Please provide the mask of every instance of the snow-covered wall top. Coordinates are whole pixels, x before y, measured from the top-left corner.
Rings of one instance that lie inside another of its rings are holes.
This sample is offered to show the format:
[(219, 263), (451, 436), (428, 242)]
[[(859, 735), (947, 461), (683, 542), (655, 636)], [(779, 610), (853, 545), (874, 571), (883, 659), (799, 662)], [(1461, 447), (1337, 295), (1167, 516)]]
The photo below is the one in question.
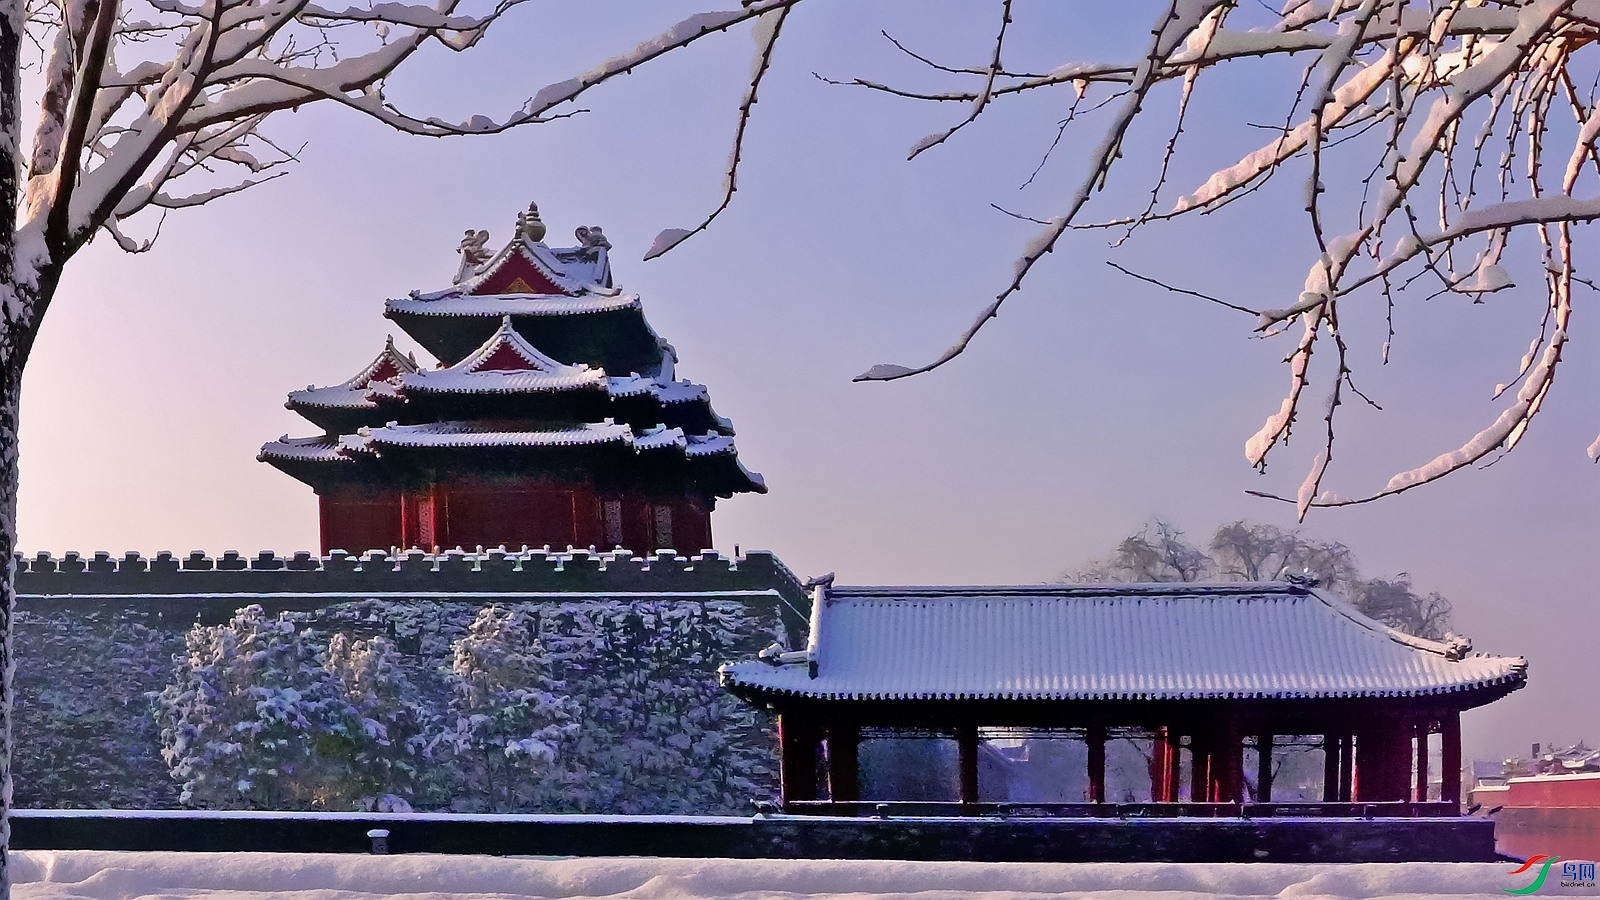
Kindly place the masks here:
[(86, 557), (74, 551), (57, 558), (46, 552), (18, 559), (17, 592), (26, 600), (146, 596), (230, 600), (242, 595), (269, 595), (318, 603), (335, 596), (482, 594), (731, 594), (752, 593), (780, 597), (785, 623), (793, 634), (802, 634), (809, 598), (799, 579), (769, 551), (751, 551), (732, 559), (708, 550), (688, 557), (666, 549), (644, 558), (622, 549), (613, 552), (528, 550), (514, 553), (496, 549), (481, 553), (407, 551), (397, 555), (376, 549), (360, 556), (338, 551), (321, 558), (303, 550), (285, 559), (268, 550), (249, 558), (232, 550), (215, 558), (196, 551), (183, 558), (164, 551), (149, 559), (133, 552), (117, 557), (102, 551)]

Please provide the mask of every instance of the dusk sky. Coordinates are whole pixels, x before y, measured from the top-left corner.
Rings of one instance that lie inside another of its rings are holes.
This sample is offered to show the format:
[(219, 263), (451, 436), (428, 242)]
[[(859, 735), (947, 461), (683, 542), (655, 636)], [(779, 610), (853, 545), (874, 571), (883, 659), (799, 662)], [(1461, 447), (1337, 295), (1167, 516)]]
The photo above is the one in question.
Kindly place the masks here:
[[(383, 299), (449, 285), (463, 229), (488, 228), (495, 249), (509, 239), (515, 214), (533, 200), (562, 246), (578, 225), (602, 224), (613, 245), (613, 272), (681, 357), (680, 375), (708, 384), (717, 410), (735, 422), (742, 461), (766, 476), (771, 493), (722, 502), (713, 520), (719, 550), (770, 548), (802, 576), (834, 571), (849, 584), (1039, 582), (1084, 565), (1159, 515), (1203, 545), (1216, 526), (1242, 518), (1293, 527), (1293, 507), (1247, 496), (1247, 488), (1293, 494), (1317, 448), (1310, 422), (1263, 477), (1245, 463), (1242, 445), (1281, 400), (1291, 339), (1253, 339), (1253, 318), (1130, 280), (1105, 259), (1258, 308), (1292, 304), (1310, 261), (1298, 174), (1205, 219), (1152, 225), (1113, 249), (1114, 232), (1070, 235), (960, 360), (923, 377), (856, 385), (849, 379), (877, 362), (921, 363), (938, 354), (1005, 283), (1034, 226), (994, 211), (991, 202), (1044, 218), (1059, 213), (1104, 119), (1085, 121), (1027, 190), (1018, 190), (1050, 142), (1070, 93), (999, 102), (974, 126), (910, 163), (909, 146), (966, 115), (966, 106), (920, 104), (824, 83), (811, 75), (894, 79), (947, 89), (878, 34), (884, 28), (919, 51), (960, 66), (985, 63), (998, 3), (807, 2), (791, 16), (752, 123), (736, 203), (713, 227), (657, 261), (640, 259), (662, 227), (691, 227), (715, 205), (753, 45), (747, 26), (703, 41), (586, 96), (583, 116), (487, 138), (438, 140), (402, 136), (340, 108), (312, 105), (268, 125), (280, 144), (307, 147), (287, 178), (167, 219), (154, 251), (129, 257), (102, 239), (72, 263), (28, 370), (23, 414), (21, 540), (27, 551), (314, 550), (317, 508), (310, 489), (254, 459), (262, 441), (317, 430), (282, 406), (288, 390), (343, 381), (370, 361), (391, 332), (404, 349), (415, 346), (382, 317)], [(1312, 511), (1306, 533), (1350, 545), (1368, 577), (1409, 576), (1455, 603), (1455, 626), (1484, 651), (1530, 657), (1530, 687), (1463, 718), (1469, 755), (1526, 753), (1529, 742), (1600, 740), (1596, 668), (1600, 471), (1583, 453), (1600, 429), (1600, 336), (1586, 319), (1593, 293), (1580, 299), (1574, 336), (1548, 403), (1519, 449), (1496, 464), (1362, 508)], [(1511, 377), (1537, 326), (1545, 295), (1534, 281), (1477, 306), (1455, 297), (1401, 304), (1389, 365), (1378, 364), (1384, 329), (1382, 298), (1347, 324), (1360, 384), (1385, 410), (1348, 409), (1328, 488), (1353, 496), (1459, 445), (1500, 413), (1491, 390)], [(707, 1), (526, 4), (469, 54), (432, 51), (389, 89), (392, 100), (450, 120), (507, 113), (540, 87), (580, 72), (707, 5)], [(1165, 205), (1265, 138), (1241, 123), (1281, 120), (1299, 72), (1250, 62), (1201, 84)], [(1155, 9), (1088, 3), (1020, 3), (1007, 62), (1037, 71), (1072, 59), (1132, 57)], [(1165, 133), (1138, 130), (1096, 218), (1143, 207)]]

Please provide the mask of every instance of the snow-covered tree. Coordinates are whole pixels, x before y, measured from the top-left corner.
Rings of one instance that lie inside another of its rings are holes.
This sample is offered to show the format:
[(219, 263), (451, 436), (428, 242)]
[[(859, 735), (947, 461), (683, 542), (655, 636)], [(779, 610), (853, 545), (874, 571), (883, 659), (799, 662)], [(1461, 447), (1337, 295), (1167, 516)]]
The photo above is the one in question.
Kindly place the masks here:
[(1221, 526), (1213, 533), (1209, 553), (1187, 542), (1182, 531), (1159, 519), (1144, 526), (1139, 533), (1124, 539), (1110, 557), (1066, 574), (1063, 580), (1088, 583), (1230, 581), (1269, 581), (1287, 575), (1315, 577), (1324, 588), (1344, 598), (1363, 614), (1403, 632), (1438, 641), (1448, 634), (1452, 606), (1440, 593), (1417, 594), (1406, 572), (1389, 579), (1365, 579), (1361, 575), (1353, 552), (1343, 543), (1315, 540), (1300, 532), (1243, 520)]
[(357, 711), (345, 699), (337, 681), (288, 617), (269, 618), (259, 605), (243, 608), (227, 623), (215, 626), (196, 625), (187, 635), (185, 653), (177, 658), (174, 679), (154, 700), (163, 756), (182, 789), (183, 803), (204, 808), (299, 809), (348, 809), (353, 799), (352, 767), (363, 755), (361, 747), (374, 737)]
[(363, 740), (353, 742), (348, 791), (360, 798), (361, 805), (384, 811), (399, 811), (409, 808), (424, 767), (432, 716), (421, 694), (406, 673), (401, 657), (391, 642), (382, 637), (355, 640), (340, 632), (330, 636), (323, 665), (342, 689), (343, 696), (360, 719)]
[(549, 658), (538, 635), (538, 622), (520, 611), (496, 605), (482, 608), (463, 636), (454, 642), (451, 669), (455, 690), (450, 709), (455, 720), (444, 736), (463, 781), (462, 800), (482, 811), (508, 812), (547, 808), (558, 800), (564, 783), (563, 746), (577, 730), (571, 703), (562, 692), (564, 686), (550, 678)]

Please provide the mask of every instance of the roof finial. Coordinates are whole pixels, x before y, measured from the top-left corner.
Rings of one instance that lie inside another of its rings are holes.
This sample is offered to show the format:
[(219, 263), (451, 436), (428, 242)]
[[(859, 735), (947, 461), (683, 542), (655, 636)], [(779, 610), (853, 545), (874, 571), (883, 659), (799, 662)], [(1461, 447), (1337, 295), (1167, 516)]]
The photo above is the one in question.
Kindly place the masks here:
[(539, 216), (539, 211), (536, 203), (530, 203), (528, 209), (524, 212), (519, 214), (517, 220), (517, 228), (519, 236), (534, 242), (542, 241), (546, 233), (546, 227)]
[(609, 250), (612, 246), (599, 225), (592, 226), (579, 226), (575, 231), (575, 235), (583, 248), (590, 251)]
[(466, 229), (465, 234), (458, 247), (461, 260), (454, 283), (459, 284), (476, 272), (478, 268), (489, 261), (493, 255), (486, 246), (490, 234), (485, 230)]

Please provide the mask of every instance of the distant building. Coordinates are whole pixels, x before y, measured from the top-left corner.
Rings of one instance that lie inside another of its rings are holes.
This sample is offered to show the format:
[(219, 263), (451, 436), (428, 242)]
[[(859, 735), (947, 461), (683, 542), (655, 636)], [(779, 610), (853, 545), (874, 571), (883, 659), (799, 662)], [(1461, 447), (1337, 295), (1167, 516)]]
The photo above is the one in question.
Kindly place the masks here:
[(343, 384), (292, 392), (286, 405), (325, 431), (320, 435), (267, 442), (258, 457), (312, 487), (319, 496), (322, 551), (404, 547), (578, 547), (697, 550), (711, 546), (710, 515), (717, 499), (744, 492), (766, 492), (761, 476), (744, 469), (738, 458), (731, 423), (713, 412), (705, 386), (676, 378), (676, 352), (646, 323), (639, 298), (613, 286), (605, 238), (598, 227), (577, 228), (579, 247), (550, 248), (536, 206), (518, 217), (516, 235), (499, 253), (488, 252), (486, 231), (467, 231), (454, 284), (443, 290), (387, 301), (385, 315), (441, 361), (437, 368), (427, 369), (389, 343), (372, 362)]
[(1054, 585), (1010, 587), (816, 587), (804, 649), (771, 648), (756, 659), (721, 668), (725, 688), (780, 715), (783, 801), (788, 812), (847, 812), (857, 805), (911, 799), (861, 776), (879, 770), (883, 754), (904, 753), (905, 742), (940, 742), (942, 752), (923, 754), (931, 770), (947, 764), (943, 785), (917, 787), (917, 800), (944, 801), (948, 812), (981, 811), (986, 804), (1057, 804), (1056, 814), (1095, 815), (1078, 805), (1149, 804), (1168, 813), (1210, 815), (1240, 803), (1264, 804), (1252, 816), (1305, 812), (1332, 815), (1456, 815), (1461, 800), (1460, 714), (1525, 686), (1528, 666), (1523, 658), (1475, 655), (1465, 639), (1435, 642), (1401, 634), (1303, 583)]

